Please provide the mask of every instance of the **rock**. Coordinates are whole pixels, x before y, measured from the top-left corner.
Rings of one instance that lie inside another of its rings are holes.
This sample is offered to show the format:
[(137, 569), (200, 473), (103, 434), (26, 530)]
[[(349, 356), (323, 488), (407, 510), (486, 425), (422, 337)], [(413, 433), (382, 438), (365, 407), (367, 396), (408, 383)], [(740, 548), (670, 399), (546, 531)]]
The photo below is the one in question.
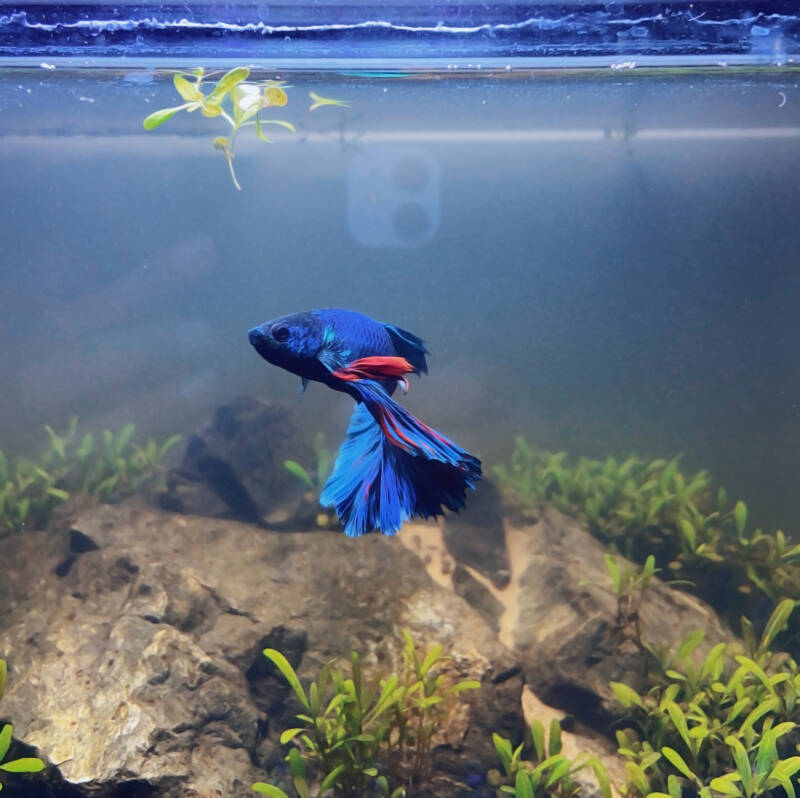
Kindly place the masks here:
[(482, 584), (467, 568), (457, 564), (452, 575), (453, 590), (464, 599), (480, 614), (495, 633), (499, 633), (501, 616), (505, 610), (504, 604), (492, 594), (489, 588)]
[[(304, 678), (314, 677), (326, 660), (360, 650), (365, 669), (396, 670), (402, 665), (400, 629), (407, 627), (421, 646), (442, 642), (453, 656), (448, 667), (455, 678), (478, 678), (485, 687), (465, 697), (435, 742), (438, 796), (465, 794), (463, 781), (496, 766), (491, 731), (519, 740), (523, 729), (520, 701), (523, 675), (515, 659), (465, 600), (431, 581), (418, 557), (391, 538), (375, 535), (353, 540), (338, 533), (272, 532), (232, 521), (175, 515), (130, 503), (92, 508), (72, 520), (72, 534), (28, 533), (0, 542), (0, 559), (8, 576), (0, 587), (4, 604), (0, 653), (11, 666), (2, 713), (14, 719), (15, 733), (59, 766), (67, 788), (82, 796), (154, 795), (177, 798), (248, 795), (251, 782), (270, 779), (264, 770), (283, 765), (277, 738), (296, 712), (283, 679), (266, 666), (261, 650), (266, 644), (283, 650)], [(63, 576), (54, 575), (73, 540), (81, 551)]]
[[(513, 642), (524, 668), (526, 680), (544, 702), (577, 715), (586, 724), (607, 730), (611, 715), (620, 710), (609, 687), (609, 681), (622, 681), (639, 690), (645, 687), (645, 661), (634, 640), (632, 626), (617, 624), (617, 602), (610, 588), (610, 580), (604, 560), (605, 548), (581, 524), (549, 508), (535, 525), (512, 533), (519, 544), (519, 556), (526, 564), (517, 584), (517, 616), (513, 626)], [(733, 635), (722, 625), (712, 609), (695, 597), (666, 586), (655, 577), (646, 593), (640, 612), (641, 638), (658, 646), (676, 647), (689, 631), (703, 628), (706, 637), (697, 652), (705, 653), (718, 642), (732, 639)], [(620, 568), (625, 560), (619, 556)]]
[(466, 508), (458, 513), (447, 513), (443, 526), (443, 535), (446, 547), (456, 562), (471, 567), (491, 581), (499, 589), (505, 588), (510, 582), (510, 566), (505, 540), (505, 532), (499, 493), (493, 483), (485, 477), (469, 496)]
[[(291, 459), (311, 467), (314, 461), (314, 455), (310, 445), (295, 423), (289, 409), (280, 404), (268, 403), (249, 397), (242, 397), (218, 408), (210, 424), (190, 437), (181, 466), (169, 472), (166, 491), (158, 501), (164, 509), (182, 513), (224, 518), (232, 518), (257, 524), (277, 514), (285, 519), (295, 516), (294, 507), (305, 507), (302, 484), (285, 469), (284, 460)], [(285, 510), (287, 502), (293, 507), (292, 513)]]

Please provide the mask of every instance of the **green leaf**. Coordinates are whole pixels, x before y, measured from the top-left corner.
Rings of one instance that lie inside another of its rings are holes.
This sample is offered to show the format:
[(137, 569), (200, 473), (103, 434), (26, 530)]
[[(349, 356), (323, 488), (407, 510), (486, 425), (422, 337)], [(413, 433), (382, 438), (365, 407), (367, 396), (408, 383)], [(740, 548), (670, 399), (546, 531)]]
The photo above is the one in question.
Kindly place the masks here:
[(550, 724), (549, 731), (548, 752), (550, 756), (560, 753), (562, 744), (561, 739), (561, 728), (559, 720), (556, 718), (552, 718)]
[(744, 785), (749, 785), (752, 778), (752, 769), (745, 749), (740, 740), (730, 734), (724, 738), (726, 743), (730, 747), (738, 773)]
[(511, 777), (512, 750), (510, 741), (496, 733), (492, 733), (492, 738), (496, 753), (508, 777)]
[(209, 101), (214, 104), (219, 104), (227, 93), (237, 84), (246, 79), (249, 75), (249, 69), (246, 67), (238, 67), (231, 70), (227, 73), (219, 80), (211, 93), (207, 98), (207, 102)]
[(40, 759), (27, 757), (14, 760), (0, 765), (0, 770), (13, 773), (35, 773), (44, 770), (44, 762)]
[(670, 798), (682, 798), (682, 789), (681, 784), (677, 777), (672, 774), (670, 774), (667, 779), (667, 787)]
[(94, 444), (94, 439), (92, 433), (86, 433), (83, 437), (80, 445), (74, 455), (80, 460), (86, 459), (92, 452)]
[(482, 686), (481, 682), (476, 680), (464, 680), (453, 685), (448, 691), (452, 694), (456, 694), (467, 690), (480, 689)]
[(280, 737), (280, 744), (284, 745), (291, 741), (296, 735), (308, 731), (304, 728), (291, 728), (283, 731)]
[(119, 457), (130, 442), (133, 436), (136, 427), (131, 423), (128, 423), (121, 428), (115, 437), (114, 446), (115, 455)]
[(618, 701), (622, 704), (625, 709), (630, 708), (633, 704), (644, 710), (645, 706), (641, 698), (637, 692), (625, 684), (617, 682), (611, 682), (610, 686)]
[(192, 103), (187, 103), (180, 106), (163, 109), (154, 112), (145, 118), (143, 125), (146, 130), (150, 131), (171, 119), (176, 113), (188, 107)]
[(166, 439), (157, 450), (156, 461), (159, 464), (167, 452), (181, 441), (182, 436), (178, 434), (174, 434)]
[(268, 119), (264, 120), (261, 120), (261, 124), (273, 124), (281, 126), (293, 133), (296, 132), (294, 125), (288, 121), (275, 119)]
[(320, 795), (328, 789), (332, 787), (338, 780), (340, 776), (345, 769), (345, 764), (340, 764), (331, 770), (322, 782), (319, 789)]
[(691, 550), (695, 551), (697, 543), (697, 537), (695, 528), (691, 521), (685, 518), (680, 520), (680, 527), (683, 535), (689, 545)]
[(173, 80), (174, 86), (183, 99), (188, 102), (203, 102), (204, 96), (197, 86), (179, 75), (174, 75)]
[(747, 507), (745, 503), (741, 501), (737, 501), (733, 511), (734, 520), (737, 532), (740, 538), (743, 536), (745, 528), (746, 528), (748, 513)]
[(616, 593), (619, 594), (621, 590), (620, 572), (615, 560), (610, 554), (605, 554), (604, 558), (607, 568), (612, 580)]
[(723, 642), (715, 645), (710, 651), (706, 657), (701, 669), (701, 676), (713, 675), (717, 678), (720, 676), (716, 672), (717, 665), (721, 660), (723, 654), (728, 645)]
[(740, 665), (758, 678), (771, 693), (775, 692), (766, 674), (760, 666), (756, 662), (749, 658), (738, 654), (735, 658)]
[(420, 668), (419, 673), (420, 677), (425, 676), (430, 669), (440, 660), (443, 649), (443, 645), (437, 643), (429, 650)]
[(793, 600), (786, 598), (779, 603), (772, 613), (764, 629), (760, 643), (759, 649), (763, 651), (768, 649), (775, 637), (785, 628), (789, 618), (794, 610), (795, 604)]
[(530, 777), (526, 771), (521, 769), (516, 773), (515, 786), (515, 794), (516, 798), (533, 798), (533, 788)]
[(282, 653), (274, 649), (268, 648), (263, 650), (263, 654), (275, 665), (287, 681), (300, 701), (307, 710), (311, 709), (309, 701), (296, 673), (288, 661)]
[(587, 760), (587, 764), (591, 767), (599, 784), (602, 798), (612, 798), (612, 790), (610, 780), (605, 766), (596, 756), (590, 756)]
[(61, 501), (67, 501), (71, 495), (66, 491), (52, 487), (48, 487), (45, 492), (48, 495), (58, 499)]
[(4, 759), (11, 743), (13, 728), (10, 724), (5, 724), (0, 732), (0, 762)]
[(649, 792), (650, 785), (646, 775), (640, 766), (634, 762), (629, 761), (625, 763), (625, 768), (628, 781), (634, 785), (644, 796)]
[(741, 780), (738, 773), (728, 773), (721, 777), (711, 779), (710, 786), (712, 790), (737, 798), (743, 794), (742, 791), (734, 782)]
[(684, 660), (694, 651), (704, 638), (704, 631), (700, 629), (691, 632), (685, 637), (676, 654), (676, 659), (679, 663)]
[(542, 761), (545, 757), (545, 734), (543, 725), (538, 719), (534, 719), (531, 723), (531, 733), (533, 742), (537, 757), (537, 761)]
[(678, 770), (685, 776), (695, 782), (696, 777), (679, 753), (671, 747), (665, 746), (661, 750), (662, 755)]
[(306, 769), (300, 751), (296, 748), (292, 748), (287, 756), (289, 762), (293, 780), (293, 784), (300, 798), (310, 798), (310, 791), (306, 779)]
[(267, 795), (270, 798), (289, 798), (289, 796), (281, 789), (272, 785), (262, 782), (257, 782), (252, 785), (252, 790), (258, 793)]
[(295, 461), (286, 459), (284, 462), (284, 466), (287, 471), (307, 485), (308, 488), (313, 488), (313, 484), (309, 472), (301, 465)]
[(256, 133), (259, 139), (260, 139), (266, 143), (273, 143), (264, 133), (262, 129), (260, 117), (256, 116), (256, 118), (253, 124), (255, 125)]
[(693, 750), (685, 714), (679, 706), (673, 701), (664, 702), (665, 708), (678, 732), (689, 750)]

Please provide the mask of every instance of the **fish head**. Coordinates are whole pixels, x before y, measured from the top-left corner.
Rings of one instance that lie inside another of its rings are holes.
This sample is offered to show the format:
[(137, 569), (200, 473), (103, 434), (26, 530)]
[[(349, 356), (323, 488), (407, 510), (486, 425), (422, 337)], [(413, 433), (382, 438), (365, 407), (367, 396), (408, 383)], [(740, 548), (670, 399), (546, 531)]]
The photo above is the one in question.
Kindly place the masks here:
[(318, 365), (316, 358), (322, 344), (322, 332), (320, 323), (309, 313), (298, 313), (277, 318), (252, 328), (248, 332), (249, 341), (262, 358), (273, 364), (304, 377)]

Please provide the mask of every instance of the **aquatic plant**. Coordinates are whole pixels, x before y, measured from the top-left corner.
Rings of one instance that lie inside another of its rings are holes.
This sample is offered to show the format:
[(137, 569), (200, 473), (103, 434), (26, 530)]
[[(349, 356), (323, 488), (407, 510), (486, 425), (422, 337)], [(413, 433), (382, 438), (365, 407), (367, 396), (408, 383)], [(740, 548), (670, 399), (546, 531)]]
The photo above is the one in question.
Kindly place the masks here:
[[(418, 651), (408, 631), (404, 630), (403, 671), (383, 678), (368, 679), (364, 676), (358, 652), (351, 652), (348, 675), (332, 660), (322, 668), (316, 680), (304, 689), (296, 672), (281, 653), (273, 649), (265, 649), (263, 653), (283, 675), (304, 710), (296, 716), (302, 725), (283, 731), (280, 740), (282, 745), (293, 744), (287, 756), (295, 790), (300, 798), (311, 796), (310, 783), (319, 781), (317, 796), (331, 789), (336, 796), (359, 798), (373, 791), (383, 798), (398, 798), (406, 794), (406, 789), (416, 789), (430, 777), (430, 748), (432, 739), (454, 707), (460, 692), (481, 687), (478, 681), (465, 680), (452, 683), (441, 670), (447, 659), (438, 643), (424, 653)], [(252, 785), (255, 791), (278, 798), (286, 798), (286, 793), (274, 785), (261, 782)], [(314, 779), (309, 776), (307, 766), (312, 769)]]
[[(6, 761), (6, 757), (12, 741), (13, 729), (12, 725), (6, 723), (0, 730), (0, 770), (9, 773), (33, 773), (42, 771), (45, 765), (41, 759), (32, 757), (24, 757)], [(7, 664), (5, 660), (0, 658), (0, 700), (3, 695), (7, 677)], [(0, 792), (4, 785), (0, 781)]]
[[(486, 775), (490, 786), (499, 787), (499, 791), (520, 798), (574, 798), (582, 793), (582, 787), (574, 778), (582, 770), (589, 768), (594, 772), (603, 798), (612, 798), (611, 786), (606, 769), (595, 756), (579, 755), (574, 761), (561, 753), (561, 725), (558, 719), (552, 718), (547, 735), (542, 722), (535, 718), (530, 724), (530, 744), (524, 742), (513, 748), (511, 742), (496, 733), (492, 734), (492, 740), (503, 770), (492, 770)], [(530, 758), (522, 759), (526, 746), (530, 753)]]
[(48, 438), (48, 447), (36, 460), (23, 456), (8, 458), (0, 449), (0, 536), (26, 528), (42, 528), (46, 526), (56, 506), (79, 492), (100, 501), (123, 497), (147, 488), (155, 489), (163, 475), (162, 461), (167, 452), (181, 439), (176, 434), (159, 443), (150, 438), (143, 447), (133, 443), (134, 424), (127, 424), (117, 431), (104, 430), (98, 441), (90, 432), (77, 439), (78, 418), (74, 416), (63, 433), (58, 433), (49, 425), (43, 426)]
[(535, 448), (518, 436), (509, 463), (495, 466), (494, 474), (507, 506), (529, 519), (537, 516), (542, 505), (548, 503), (567, 514), (583, 520), (595, 536), (636, 562), (643, 563), (652, 555), (660, 568), (668, 568), (676, 581), (695, 590), (729, 620), (756, 613), (763, 595), (776, 605), (784, 598), (800, 599), (800, 544), (792, 544), (783, 532), (768, 533), (748, 525), (748, 508), (743, 501), (729, 502), (725, 487), (715, 487), (706, 470), (688, 476), (679, 470), (679, 457), (647, 461), (633, 455), (622, 462), (612, 457), (602, 461), (583, 458), (571, 464), (565, 452), (554, 453)]
[(646, 593), (656, 572), (655, 559), (652, 555), (648, 556), (643, 566), (625, 562), (621, 568), (612, 554), (605, 554), (604, 558), (617, 604), (615, 623), (618, 630), (631, 629), (633, 641), (641, 650), (645, 650), (645, 644), (641, 636), (640, 611)]
[(748, 620), (743, 621), (744, 644), (718, 642), (698, 664), (692, 656), (703, 639), (702, 629), (689, 633), (673, 655), (650, 647), (661, 668), (651, 676), (652, 685), (644, 695), (625, 684), (613, 682), (611, 686), (619, 703), (629, 712), (625, 727), (616, 732), (619, 753), (625, 757), (630, 796), (679, 796), (684, 789), (708, 798), (716, 792), (737, 796), (766, 795), (779, 786), (794, 796), (791, 779), (800, 768), (800, 757), (788, 755), (800, 741), (796, 723), (800, 718), (800, 667), (788, 654), (771, 652), (771, 645), (788, 622), (796, 603), (785, 599), (774, 609), (758, 641)]
[[(201, 68), (188, 72), (179, 72), (173, 76), (174, 88), (185, 102), (180, 105), (158, 110), (147, 116), (143, 122), (144, 129), (150, 131), (166, 122), (180, 111), (192, 112), (200, 110), (204, 117), (222, 119), (231, 127), (230, 136), (219, 136), (213, 139), (213, 147), (222, 153), (225, 158), (233, 184), (237, 190), (241, 190), (233, 164), (235, 144), (239, 130), (248, 127), (253, 127), (258, 138), (267, 143), (272, 142), (264, 133), (263, 125), (280, 125), (294, 134), (295, 126), (286, 120), (261, 118), (261, 112), (269, 108), (286, 106), (288, 99), (285, 81), (267, 80), (247, 82), (251, 71), (242, 66), (230, 70), (220, 78), (206, 95), (202, 90), (207, 73)], [(322, 97), (313, 92), (308, 92), (312, 102), (311, 111), (324, 106), (336, 106), (349, 107), (349, 102)]]
[(289, 473), (300, 481), (310, 490), (317, 492), (321, 490), (332, 470), (335, 457), (335, 453), (325, 446), (325, 434), (320, 431), (315, 434), (312, 442), (315, 458), (315, 465), (313, 469), (309, 470), (295, 460), (288, 459), (284, 461), (284, 466)]

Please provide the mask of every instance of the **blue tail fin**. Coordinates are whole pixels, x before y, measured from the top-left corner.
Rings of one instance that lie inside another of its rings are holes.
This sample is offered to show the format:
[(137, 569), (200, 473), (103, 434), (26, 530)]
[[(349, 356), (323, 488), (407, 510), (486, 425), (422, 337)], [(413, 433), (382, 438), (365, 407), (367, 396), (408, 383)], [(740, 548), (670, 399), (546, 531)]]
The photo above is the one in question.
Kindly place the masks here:
[(464, 506), (466, 489), (474, 487), (481, 475), (480, 461), (439, 433), (423, 424), (387, 395), (379, 384), (370, 379), (351, 383), (363, 401), (354, 412), (332, 474), (326, 483), (320, 501), (324, 506), (334, 506), (348, 536), (358, 536), (376, 529), (387, 535), (394, 535), (406, 520), (413, 517), (429, 518), (442, 514), (444, 508), (456, 511)]

